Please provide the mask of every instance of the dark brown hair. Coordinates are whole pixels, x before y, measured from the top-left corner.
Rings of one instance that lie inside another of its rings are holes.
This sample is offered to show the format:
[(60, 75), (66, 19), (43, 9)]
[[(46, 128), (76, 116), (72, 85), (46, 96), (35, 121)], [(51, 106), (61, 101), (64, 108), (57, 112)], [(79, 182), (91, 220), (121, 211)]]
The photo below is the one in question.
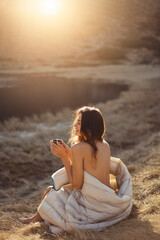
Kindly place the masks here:
[(103, 139), (105, 132), (105, 124), (101, 111), (97, 108), (84, 106), (76, 111), (75, 113), (75, 117), (74, 124), (79, 114), (82, 114), (81, 127), (80, 134), (81, 132), (80, 137), (79, 135), (77, 139), (74, 133), (74, 127), (72, 127), (71, 136), (70, 140), (68, 141), (72, 144), (76, 142), (85, 142), (89, 143), (92, 147), (93, 149), (94, 157), (96, 158), (97, 147), (96, 146), (96, 141), (103, 141)]

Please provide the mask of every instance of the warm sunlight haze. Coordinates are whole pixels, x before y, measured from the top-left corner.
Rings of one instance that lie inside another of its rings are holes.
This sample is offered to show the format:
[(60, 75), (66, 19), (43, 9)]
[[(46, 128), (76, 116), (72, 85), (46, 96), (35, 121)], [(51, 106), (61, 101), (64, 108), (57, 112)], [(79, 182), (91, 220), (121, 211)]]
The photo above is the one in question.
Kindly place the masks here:
[[(160, 240), (160, 0), (0, 0), (0, 240), (72, 240)], [(80, 121), (74, 123), (75, 111), (84, 106), (99, 108), (102, 113), (106, 127), (103, 139), (107, 142), (102, 142), (103, 120), (97, 111), (93, 112), (87, 111), (77, 115)], [(63, 139), (62, 143), (58, 145), (52, 144), (54, 139)], [(45, 224), (38, 221), (45, 220)], [(71, 162), (75, 163), (73, 168)], [(65, 186), (61, 188), (63, 182)]]
[(60, 13), (61, 7), (61, 2), (58, 0), (41, 0), (43, 1), (38, 1), (37, 5), (38, 3), (40, 8), (40, 9), (43, 13), (47, 15), (56, 14)]
[(35, 17), (43, 17), (43, 14), (45, 17), (60, 14), (61, 10), (62, 10), (61, 5), (62, 5), (62, 1), (60, 0), (37, 0), (29, 1), (31, 0), (24, 2), (23, 3), (23, 7), (25, 7), (25, 12), (26, 10), (26, 6), (30, 13), (32, 13), (33, 12)]

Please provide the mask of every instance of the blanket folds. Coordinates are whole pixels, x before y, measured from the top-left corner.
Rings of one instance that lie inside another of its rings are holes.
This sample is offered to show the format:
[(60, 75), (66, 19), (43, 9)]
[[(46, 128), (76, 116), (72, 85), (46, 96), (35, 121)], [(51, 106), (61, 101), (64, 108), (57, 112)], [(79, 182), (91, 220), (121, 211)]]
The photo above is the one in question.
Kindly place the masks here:
[(74, 228), (81, 229), (94, 229), (101, 230), (106, 227), (114, 224), (125, 218), (130, 214), (132, 206), (132, 180), (130, 175), (125, 165), (120, 159), (111, 157), (111, 173), (117, 177), (118, 192), (117, 193), (112, 189), (102, 183), (94, 177), (85, 171), (84, 172), (84, 181), (82, 189), (79, 190), (73, 189), (68, 185), (65, 185), (68, 180), (64, 173), (64, 167), (62, 170), (62, 174), (64, 179), (64, 183), (61, 178), (60, 180), (61, 170), (59, 170), (56, 179), (56, 173), (53, 177), (54, 184), (56, 187), (56, 180), (59, 188), (59, 180), (63, 185), (58, 192), (54, 190), (55, 189), (50, 190), (38, 208), (38, 211), (42, 218), (49, 224), (51, 232), (56, 233), (61, 232), (65, 230), (73, 230)]

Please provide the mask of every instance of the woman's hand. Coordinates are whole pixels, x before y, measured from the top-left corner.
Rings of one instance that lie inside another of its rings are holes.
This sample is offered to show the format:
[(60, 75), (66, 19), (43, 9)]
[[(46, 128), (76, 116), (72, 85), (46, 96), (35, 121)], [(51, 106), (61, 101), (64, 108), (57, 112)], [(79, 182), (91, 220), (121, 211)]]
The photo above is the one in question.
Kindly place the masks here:
[(70, 160), (71, 163), (71, 150), (64, 142), (60, 143), (56, 142), (58, 143), (56, 144), (52, 142), (54, 141), (50, 140), (50, 149), (52, 154), (62, 159), (66, 158)]

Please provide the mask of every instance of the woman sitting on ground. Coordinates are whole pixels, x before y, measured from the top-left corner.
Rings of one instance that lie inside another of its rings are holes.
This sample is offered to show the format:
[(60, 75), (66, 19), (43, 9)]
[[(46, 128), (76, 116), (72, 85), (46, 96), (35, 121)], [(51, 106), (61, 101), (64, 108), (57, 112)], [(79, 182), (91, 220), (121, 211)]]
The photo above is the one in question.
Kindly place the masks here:
[[(131, 198), (132, 194), (131, 185), (131, 178), (125, 165), (119, 160), (111, 161), (110, 154), (110, 145), (104, 140), (105, 128), (105, 123), (101, 112), (98, 108), (85, 106), (77, 110), (76, 113), (70, 140), (72, 146), (71, 150), (64, 142), (55, 144), (51, 139), (50, 144), (51, 153), (61, 159), (65, 168), (69, 181), (72, 185), (72, 189), (68, 190), (70, 188), (62, 187), (57, 193), (52, 187), (48, 187), (43, 196), (41, 203), (38, 208), (38, 212), (33, 218), (20, 218), (21, 222), (26, 223), (42, 221), (44, 220), (55, 226), (54, 233), (57, 229), (67, 230), (71, 229), (71, 226), (74, 227), (91, 229), (109, 226), (127, 217), (131, 211), (132, 203)], [(112, 163), (113, 172), (117, 173), (119, 177), (119, 185), (121, 181), (125, 186), (120, 189), (119, 196), (110, 187), (110, 178), (109, 178), (111, 163)], [(62, 215), (66, 214), (62, 220)], [(72, 194), (72, 201), (70, 197)]]
[[(50, 144), (51, 153), (61, 159), (67, 172), (68, 178), (73, 188), (78, 190), (82, 188), (83, 184), (84, 176), (84, 170), (96, 178), (105, 185), (109, 187), (110, 185), (109, 179), (110, 165), (110, 148), (108, 143), (103, 139), (105, 132), (105, 123), (102, 114), (98, 108), (92, 107), (82, 107), (76, 111), (75, 118), (71, 135), (70, 141), (72, 145), (71, 150), (64, 142), (55, 144), (51, 139)], [(26, 219), (20, 219), (22, 222), (27, 223), (39, 221), (43, 220), (38, 212), (34, 217)], [(48, 187), (42, 198), (43, 199), (48, 192), (52, 187)]]

